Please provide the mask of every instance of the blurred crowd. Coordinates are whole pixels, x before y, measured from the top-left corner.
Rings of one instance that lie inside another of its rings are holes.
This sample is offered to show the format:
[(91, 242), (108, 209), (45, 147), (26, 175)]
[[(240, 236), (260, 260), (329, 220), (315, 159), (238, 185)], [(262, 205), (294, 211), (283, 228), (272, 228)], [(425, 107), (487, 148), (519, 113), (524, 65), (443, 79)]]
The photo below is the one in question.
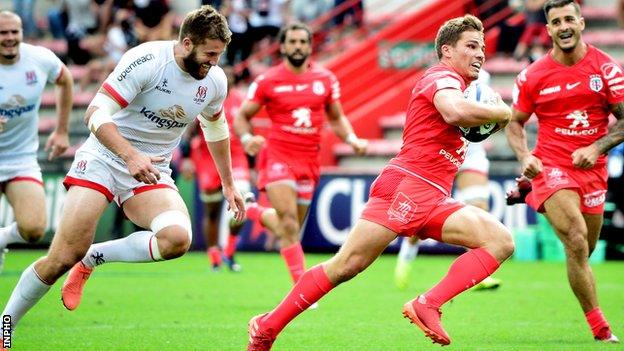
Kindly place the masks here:
[[(86, 67), (86, 73), (81, 77), (80, 88), (85, 91), (91, 83), (101, 82), (112, 69), (126, 50), (146, 41), (174, 39), (183, 14), (175, 14), (167, 0), (52, 0), (47, 14), (35, 14), (36, 0), (13, 0), (14, 10), (22, 18), (26, 40), (52, 37), (66, 41), (66, 54), (62, 59), (67, 63)], [(359, 27), (363, 21), (363, 0), (202, 0), (197, 5), (211, 5), (226, 15), (234, 38), (220, 64), (233, 66), (247, 60), (253, 52), (270, 53), (262, 59), (269, 65), (275, 58), (275, 47), (277, 33), (282, 25), (295, 21), (311, 23), (319, 19), (318, 36), (324, 40), (325, 36), (320, 36), (330, 28)], [(247, 65), (236, 65), (236, 81), (249, 80), (250, 74)]]

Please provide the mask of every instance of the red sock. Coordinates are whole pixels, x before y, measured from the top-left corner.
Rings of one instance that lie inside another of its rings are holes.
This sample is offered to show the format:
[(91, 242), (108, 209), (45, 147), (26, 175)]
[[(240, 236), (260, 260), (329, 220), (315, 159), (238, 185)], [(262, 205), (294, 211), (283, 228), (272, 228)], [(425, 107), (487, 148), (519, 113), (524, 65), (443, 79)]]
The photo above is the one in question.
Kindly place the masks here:
[(603, 314), (600, 308), (597, 307), (585, 313), (585, 315), (587, 322), (591, 329), (594, 337), (604, 338), (609, 336), (605, 336), (601, 335), (600, 334), (610, 330), (610, 327)]
[(275, 336), (292, 320), (298, 315), (330, 291), (334, 286), (330, 281), (322, 265), (318, 264), (304, 273), (288, 294), (273, 311), (272, 311), (261, 321), (264, 329)]
[(498, 262), (486, 249), (479, 248), (468, 251), (460, 256), (452, 263), (446, 276), (436, 285), (425, 294), (428, 303), (436, 307), (440, 306), (459, 294), (477, 284), (490, 275), (500, 266)]
[(262, 224), (261, 220), (261, 216), (264, 211), (268, 209), (267, 208), (256, 203), (252, 203), (247, 207), (246, 212), (246, 217), (251, 220), (253, 221), (257, 221)]
[(300, 242), (296, 242), (290, 246), (283, 248), (280, 251), (281, 255), (286, 263), (288, 269), (290, 273), (292, 279), (295, 284), (305, 271), (305, 259), (303, 251)]
[(208, 254), (212, 265), (220, 265), (221, 263), (221, 252), (219, 248), (213, 246), (208, 249)]
[(225, 256), (229, 258), (233, 256), (236, 251), (238, 240), (238, 236), (236, 235), (230, 234), (228, 237), (228, 242), (226, 247), (225, 248), (224, 252)]

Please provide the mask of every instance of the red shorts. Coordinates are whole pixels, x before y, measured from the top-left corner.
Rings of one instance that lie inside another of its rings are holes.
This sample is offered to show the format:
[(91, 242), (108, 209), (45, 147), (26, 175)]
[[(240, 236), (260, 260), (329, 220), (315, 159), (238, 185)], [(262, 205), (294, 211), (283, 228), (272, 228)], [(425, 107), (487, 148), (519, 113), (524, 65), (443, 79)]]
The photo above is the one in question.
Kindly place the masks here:
[(262, 149), (258, 157), (258, 178), (257, 185), (259, 190), (265, 190), (267, 184), (278, 182), (292, 182), (297, 192), (298, 202), (310, 204), (315, 189), (319, 182), (320, 176), (320, 167), (318, 157), (303, 157), (282, 152), (269, 147)]
[[(205, 145), (205, 141), (195, 138), (191, 145), (191, 159), (195, 167), (196, 176), (200, 190), (205, 193), (214, 192), (221, 188), (221, 180), (216, 167), (210, 153)], [(232, 168), (233, 176), (234, 180), (250, 180), (250, 172), (247, 158), (245, 154), (236, 152), (231, 154)]]
[(373, 183), (371, 187), (369, 199), (362, 213), (361, 218), (381, 225), (402, 236), (417, 236), (421, 238), (430, 238), (440, 241), (444, 222), (453, 213), (464, 207), (463, 203), (453, 199), (426, 181), (392, 166), (387, 166)]
[(563, 189), (569, 189), (576, 190), (581, 198), (580, 208), (582, 213), (589, 214), (602, 214), (604, 211), (604, 206), (607, 189), (608, 172), (605, 166), (587, 170), (548, 166), (544, 165), (543, 171), (532, 180), (532, 191), (527, 195), (526, 200), (527, 204), (536, 211), (544, 212), (543, 203), (557, 191)]

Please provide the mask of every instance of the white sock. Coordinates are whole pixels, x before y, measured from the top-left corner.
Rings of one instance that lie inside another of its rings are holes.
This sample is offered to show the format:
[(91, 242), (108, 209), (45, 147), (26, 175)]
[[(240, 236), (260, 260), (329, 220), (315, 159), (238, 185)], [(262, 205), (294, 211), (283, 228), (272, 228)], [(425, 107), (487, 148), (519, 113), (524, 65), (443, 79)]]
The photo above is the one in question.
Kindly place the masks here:
[(91, 245), (86, 255), (82, 261), (84, 265), (90, 268), (106, 263), (115, 262), (151, 262), (163, 260), (158, 248), (157, 239), (152, 231), (139, 231), (133, 233), (126, 237), (121, 239), (113, 240)]
[(5, 248), (8, 244), (17, 243), (27, 243), (27, 241), (19, 234), (16, 221), (8, 226), (0, 228), (0, 249)]
[(7, 315), (11, 315), (11, 329), (14, 330), (18, 322), (24, 315), (29, 310), (47, 293), (51, 286), (43, 282), (38, 276), (34, 269), (35, 262), (33, 263), (22, 273), (21, 277), (13, 291), (1, 316)]
[(414, 260), (417, 255), (419, 246), (419, 242), (412, 244), (408, 238), (403, 238), (402, 242), (398, 256), (398, 259), (404, 262), (410, 262)]

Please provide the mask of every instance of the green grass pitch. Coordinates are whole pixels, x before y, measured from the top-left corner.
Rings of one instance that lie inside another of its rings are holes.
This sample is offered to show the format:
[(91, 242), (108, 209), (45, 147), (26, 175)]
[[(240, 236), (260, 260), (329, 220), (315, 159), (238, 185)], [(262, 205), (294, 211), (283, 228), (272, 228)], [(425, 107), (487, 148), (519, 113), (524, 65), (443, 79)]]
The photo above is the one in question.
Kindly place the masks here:
[[(205, 253), (191, 253), (179, 259), (155, 264), (110, 264), (97, 268), (86, 287), (82, 305), (74, 312), (65, 311), (60, 300), (61, 279), (42, 300), (22, 320), (13, 338), (14, 350), (244, 350), (247, 342), (247, 322), (252, 316), (270, 309), (280, 301), (291, 285), (283, 262), (278, 254), (240, 253), (238, 257), (243, 269), (242, 273), (210, 272)], [(621, 345), (598, 344), (593, 341), (581, 311), (567, 283), (564, 263), (522, 263), (509, 261), (495, 275), (505, 281), (498, 291), (466, 292), (444, 307), (443, 322), (453, 341), (445, 350), (622, 350)], [(453, 257), (418, 256), (412, 271), (412, 283), (406, 291), (400, 291), (393, 284), (394, 255), (384, 255), (364, 273), (339, 287), (320, 301), (320, 309), (305, 312), (284, 330), (274, 345), (275, 350), (439, 350), (419, 330), (401, 316), (402, 304), (434, 284), (446, 271)], [(594, 266), (601, 306), (617, 335), (624, 338), (624, 262), (608, 262)], [(23, 269), (45, 252), (12, 250), (7, 256), (5, 270), (0, 276), (0, 304), (4, 306)], [(310, 266), (330, 256), (309, 254), (307, 259)]]

